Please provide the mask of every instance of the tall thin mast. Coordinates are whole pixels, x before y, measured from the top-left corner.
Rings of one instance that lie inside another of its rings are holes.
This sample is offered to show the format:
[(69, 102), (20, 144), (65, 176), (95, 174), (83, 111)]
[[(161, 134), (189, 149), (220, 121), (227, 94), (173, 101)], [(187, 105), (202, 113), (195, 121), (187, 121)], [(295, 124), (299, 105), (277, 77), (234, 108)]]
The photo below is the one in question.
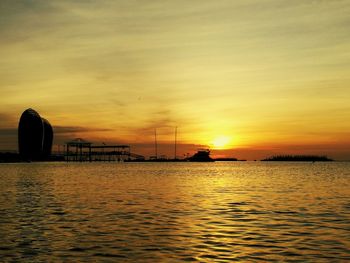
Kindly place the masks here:
[(175, 145), (174, 149), (175, 147), (174, 152), (174, 160), (178, 159), (177, 158), (177, 125), (175, 128), (175, 143), (174, 147)]
[(158, 159), (157, 156), (157, 137), (156, 128), (155, 131), (155, 155), (156, 159)]

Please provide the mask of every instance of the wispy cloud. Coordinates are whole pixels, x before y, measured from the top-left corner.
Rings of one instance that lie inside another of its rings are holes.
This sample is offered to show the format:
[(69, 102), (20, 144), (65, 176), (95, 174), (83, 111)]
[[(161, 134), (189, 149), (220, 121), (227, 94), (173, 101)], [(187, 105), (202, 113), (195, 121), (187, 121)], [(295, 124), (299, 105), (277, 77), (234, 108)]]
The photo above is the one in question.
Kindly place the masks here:
[(113, 129), (103, 128), (90, 128), (75, 126), (55, 126), (54, 129), (55, 134), (62, 134), (81, 133), (90, 132), (94, 132), (99, 131), (97, 132), (104, 131), (110, 131)]

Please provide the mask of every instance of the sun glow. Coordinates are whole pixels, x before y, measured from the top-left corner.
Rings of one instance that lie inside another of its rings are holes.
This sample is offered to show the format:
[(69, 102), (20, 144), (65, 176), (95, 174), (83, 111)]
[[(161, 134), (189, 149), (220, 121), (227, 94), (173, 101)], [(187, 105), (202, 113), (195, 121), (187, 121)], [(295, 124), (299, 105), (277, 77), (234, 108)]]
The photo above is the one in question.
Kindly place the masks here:
[(229, 148), (229, 144), (231, 140), (231, 138), (227, 136), (219, 136), (215, 138), (214, 139), (212, 142), (212, 147), (215, 149), (225, 149)]

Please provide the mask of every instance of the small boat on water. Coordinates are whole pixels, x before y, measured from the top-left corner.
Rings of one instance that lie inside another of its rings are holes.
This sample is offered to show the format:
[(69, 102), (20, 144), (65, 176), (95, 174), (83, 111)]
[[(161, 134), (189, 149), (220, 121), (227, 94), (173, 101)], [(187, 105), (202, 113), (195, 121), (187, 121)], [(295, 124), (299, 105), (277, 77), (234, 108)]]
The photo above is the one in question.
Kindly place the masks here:
[(193, 162), (214, 162), (215, 160), (210, 157), (210, 151), (209, 149), (201, 150), (203, 149), (199, 150), (193, 156), (188, 158), (188, 161)]

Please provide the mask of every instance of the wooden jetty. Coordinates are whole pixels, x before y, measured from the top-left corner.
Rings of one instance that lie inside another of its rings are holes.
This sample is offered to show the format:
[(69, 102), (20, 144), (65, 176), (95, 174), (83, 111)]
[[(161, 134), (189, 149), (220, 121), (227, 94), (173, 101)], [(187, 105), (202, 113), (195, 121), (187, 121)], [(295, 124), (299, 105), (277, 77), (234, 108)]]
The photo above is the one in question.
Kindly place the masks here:
[(99, 161), (106, 162), (119, 161), (117, 162), (128, 160), (133, 157), (134, 158), (140, 158), (140, 155), (131, 154), (129, 145), (105, 145), (103, 142), (103, 145), (93, 145), (92, 143), (81, 138), (77, 138), (73, 140), (66, 143), (65, 161), (70, 162), (72, 161), (77, 162), (95, 162)]

